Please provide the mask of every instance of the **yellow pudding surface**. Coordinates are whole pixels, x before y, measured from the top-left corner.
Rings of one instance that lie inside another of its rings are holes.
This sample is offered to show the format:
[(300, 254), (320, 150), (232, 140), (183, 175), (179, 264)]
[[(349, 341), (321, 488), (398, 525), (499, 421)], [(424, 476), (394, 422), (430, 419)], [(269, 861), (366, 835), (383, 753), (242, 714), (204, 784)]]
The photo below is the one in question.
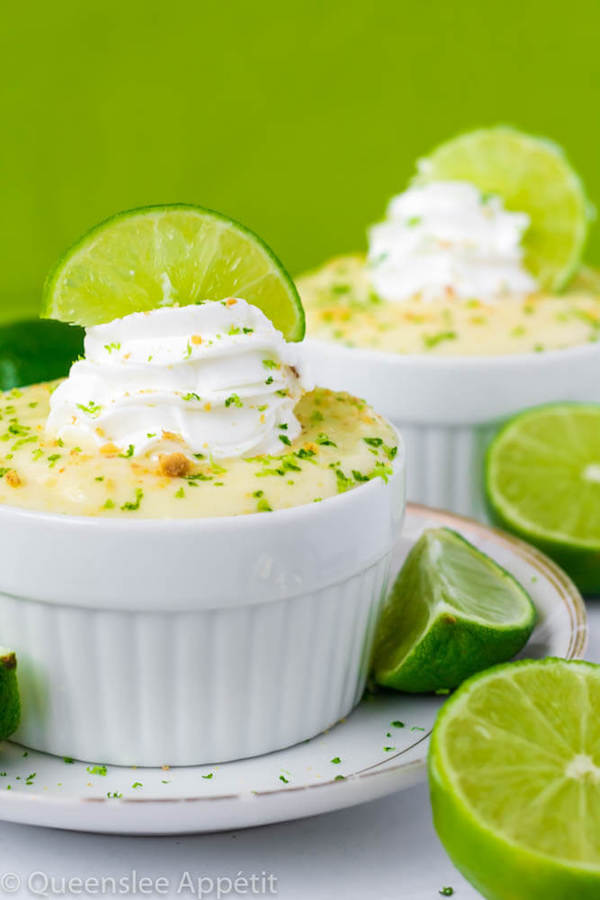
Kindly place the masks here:
[(46, 436), (45, 427), (51, 394), (59, 382), (51, 382), (0, 393), (0, 504), (71, 515), (156, 518), (197, 518), (265, 512), (316, 502), (360, 486), (374, 477), (389, 478), (397, 442), (394, 430), (363, 401), (349, 395), (318, 388), (303, 396), (295, 410), (303, 430), (292, 443), (281, 430), (282, 455), (212, 460), (209, 455), (190, 456), (175, 434), (164, 434), (164, 446), (150, 456), (135, 456), (110, 444), (69, 445)]
[(506, 296), (493, 303), (485, 303), (475, 298), (466, 300), (451, 295), (429, 302), (416, 297), (403, 302), (392, 302), (381, 299), (373, 291), (364, 257), (356, 255), (336, 258), (322, 267), (299, 278), (297, 284), (305, 307), (308, 336), (341, 343), (349, 347), (360, 347), (404, 354), (431, 354), (449, 356), (490, 356), (555, 350), (598, 341), (600, 337), (600, 279), (596, 273), (586, 269), (572, 283), (567, 293), (561, 295), (533, 294), (526, 296)]

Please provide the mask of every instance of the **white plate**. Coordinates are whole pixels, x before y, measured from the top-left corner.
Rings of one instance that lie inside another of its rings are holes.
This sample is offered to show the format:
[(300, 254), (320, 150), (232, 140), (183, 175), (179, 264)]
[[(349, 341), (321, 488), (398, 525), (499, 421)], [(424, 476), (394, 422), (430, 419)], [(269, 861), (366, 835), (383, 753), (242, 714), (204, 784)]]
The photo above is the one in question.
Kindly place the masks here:
[[(428, 737), (443, 698), (384, 693), (367, 697), (347, 719), (311, 741), (270, 755), (216, 766), (162, 769), (109, 767), (103, 776), (93, 763), (69, 762), (7, 742), (0, 747), (0, 819), (59, 828), (112, 833), (143, 834), (189, 833), (240, 828), (303, 817), (358, 804), (413, 785), (425, 778)], [(475, 522), (443, 512), (412, 506), (408, 511), (403, 537), (393, 564), (398, 570), (409, 548), (427, 526), (450, 525), (512, 572), (530, 591), (541, 617), (524, 655), (538, 657), (549, 655), (582, 658), (587, 642), (586, 613), (580, 595), (564, 573), (538, 551), (513, 538)]]

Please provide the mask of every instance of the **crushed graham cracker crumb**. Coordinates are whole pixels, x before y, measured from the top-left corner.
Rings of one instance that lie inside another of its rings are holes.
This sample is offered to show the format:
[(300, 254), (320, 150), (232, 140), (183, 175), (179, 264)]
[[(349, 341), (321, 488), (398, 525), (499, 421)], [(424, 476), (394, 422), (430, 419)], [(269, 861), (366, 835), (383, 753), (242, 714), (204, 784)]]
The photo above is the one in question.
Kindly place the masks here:
[(170, 454), (164, 454), (159, 457), (159, 468), (160, 474), (173, 478), (181, 478), (190, 473), (192, 466), (190, 459), (180, 452), (175, 452)]
[(100, 447), (100, 453), (105, 456), (115, 456), (119, 454), (119, 449), (114, 443), (108, 442)]
[(9, 486), (14, 488), (19, 487), (22, 483), (21, 479), (15, 470), (11, 470), (6, 473), (5, 479)]

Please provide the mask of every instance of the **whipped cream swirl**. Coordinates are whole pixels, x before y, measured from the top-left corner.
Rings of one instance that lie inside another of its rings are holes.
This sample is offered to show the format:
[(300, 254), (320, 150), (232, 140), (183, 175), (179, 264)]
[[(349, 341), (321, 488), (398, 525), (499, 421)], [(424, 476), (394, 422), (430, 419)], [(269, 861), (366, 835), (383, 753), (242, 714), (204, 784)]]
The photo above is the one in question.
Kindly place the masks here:
[(508, 293), (529, 293), (537, 289), (536, 281), (523, 266), (522, 238), (529, 225), (528, 214), (505, 211), (501, 198), (482, 194), (472, 183), (457, 181), (440, 181), (412, 187), (392, 199), (388, 207), (386, 220), (372, 227), (369, 233), (369, 265), (372, 284), (380, 296), (391, 301), (402, 301), (418, 295), (428, 301), (451, 295), (491, 302)]
[(293, 409), (306, 387), (300, 373), (299, 347), (287, 343), (263, 312), (241, 299), (233, 298), (187, 306), (162, 308), (145, 313), (136, 313), (86, 330), (85, 358), (73, 364), (68, 377), (53, 393), (47, 427), (48, 435), (73, 443), (92, 441), (97, 445), (113, 444), (128, 455), (135, 456), (160, 449), (166, 442), (177, 441), (184, 452), (209, 454), (219, 458), (276, 453), (286, 450), (281, 435), (292, 441), (301, 430)]

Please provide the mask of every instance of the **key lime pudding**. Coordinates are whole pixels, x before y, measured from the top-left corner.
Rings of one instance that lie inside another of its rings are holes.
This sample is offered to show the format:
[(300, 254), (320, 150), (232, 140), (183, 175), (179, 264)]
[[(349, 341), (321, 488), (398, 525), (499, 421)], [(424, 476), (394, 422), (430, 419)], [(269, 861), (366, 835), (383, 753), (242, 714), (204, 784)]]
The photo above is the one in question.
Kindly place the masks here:
[(287, 343), (262, 312), (239, 298), (137, 313), (87, 330), (84, 358), (73, 365), (68, 379), (13, 390), (0, 395), (0, 503), (73, 515), (184, 518), (224, 516), (275, 510), (321, 501), (361, 485), (376, 477), (388, 479), (398, 447), (394, 430), (362, 401), (347, 394), (320, 389), (307, 390), (297, 346)]
[(451, 286), (443, 287), (427, 300), (420, 294), (409, 296), (400, 302), (386, 298), (375, 290), (376, 271), (362, 255), (338, 257), (318, 270), (299, 279), (299, 285), (306, 308), (309, 333), (318, 340), (338, 342), (349, 348), (362, 348), (409, 355), (419, 354), (441, 356), (500, 356), (563, 349), (598, 341), (600, 337), (600, 276), (590, 270), (579, 272), (563, 294), (551, 293), (532, 286), (532, 291), (511, 292), (492, 302), (483, 299), (480, 290), (467, 297), (455, 294)]
[(45, 316), (85, 327), (84, 351), (63, 380), (17, 388), (0, 395), (0, 628), (19, 658), (23, 713), (17, 741), (54, 754), (121, 765), (183, 765), (218, 762), (266, 753), (307, 739), (343, 718), (362, 697), (374, 635), (404, 509), (404, 452), (396, 430), (366, 404), (349, 393), (313, 386), (303, 360), (304, 313), (295, 287), (279, 261), (254, 233), (216, 212), (178, 204), (123, 213), (93, 229), (61, 258), (45, 285)]
[(528, 406), (561, 400), (600, 401), (600, 275), (581, 261), (592, 210), (580, 180), (559, 146), (503, 126), (464, 134), (441, 145), (417, 165), (417, 172), (404, 191), (391, 199), (384, 220), (369, 228), (367, 253), (340, 256), (300, 278), (298, 284), (306, 310), (308, 332), (307, 353), (317, 382), (333, 389), (344, 388), (364, 398), (401, 429), (408, 449), (409, 499), (485, 519), (482, 455), (492, 433), (503, 420)]

